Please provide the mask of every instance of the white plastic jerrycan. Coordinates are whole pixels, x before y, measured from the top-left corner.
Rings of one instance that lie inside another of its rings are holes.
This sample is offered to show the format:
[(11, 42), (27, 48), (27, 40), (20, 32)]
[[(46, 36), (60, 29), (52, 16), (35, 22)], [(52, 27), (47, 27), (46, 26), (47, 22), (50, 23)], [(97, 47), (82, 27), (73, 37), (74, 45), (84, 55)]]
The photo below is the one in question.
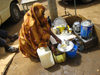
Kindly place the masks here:
[(47, 47), (41, 47), (37, 49), (37, 53), (40, 59), (41, 63), (41, 64), (44, 68), (48, 68), (54, 65), (55, 65), (55, 64), (51, 50)]

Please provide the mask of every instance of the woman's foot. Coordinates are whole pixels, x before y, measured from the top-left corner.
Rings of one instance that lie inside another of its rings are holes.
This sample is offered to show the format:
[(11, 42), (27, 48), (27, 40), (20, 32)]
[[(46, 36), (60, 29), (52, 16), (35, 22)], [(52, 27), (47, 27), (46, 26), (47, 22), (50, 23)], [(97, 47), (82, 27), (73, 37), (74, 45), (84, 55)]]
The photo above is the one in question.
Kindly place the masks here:
[(18, 52), (18, 48), (12, 47), (10, 47), (5, 51), (11, 53)]

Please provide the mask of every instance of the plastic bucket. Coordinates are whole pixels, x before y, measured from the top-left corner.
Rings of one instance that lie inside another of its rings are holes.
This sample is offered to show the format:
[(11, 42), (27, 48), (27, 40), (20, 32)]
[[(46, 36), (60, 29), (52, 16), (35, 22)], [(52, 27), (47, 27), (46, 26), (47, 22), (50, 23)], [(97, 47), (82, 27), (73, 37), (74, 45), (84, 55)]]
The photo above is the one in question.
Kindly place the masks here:
[(68, 56), (68, 57), (73, 58), (75, 57), (77, 53), (76, 53), (78, 49), (77, 45), (74, 45), (73, 49), (71, 51), (67, 52), (66, 52)]
[(66, 53), (61, 53), (56, 55), (54, 54), (53, 54), (55, 62), (58, 63), (60, 63), (65, 62), (66, 58)]

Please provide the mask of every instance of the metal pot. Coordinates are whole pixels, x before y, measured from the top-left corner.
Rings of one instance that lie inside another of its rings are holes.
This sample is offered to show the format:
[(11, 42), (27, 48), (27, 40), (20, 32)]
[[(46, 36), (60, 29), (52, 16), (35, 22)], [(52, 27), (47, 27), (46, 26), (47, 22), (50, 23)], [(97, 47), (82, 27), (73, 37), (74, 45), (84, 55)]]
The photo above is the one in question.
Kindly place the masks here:
[(77, 21), (78, 22), (74, 22), (73, 27), (73, 31), (77, 33), (80, 33), (81, 27), (81, 23)]

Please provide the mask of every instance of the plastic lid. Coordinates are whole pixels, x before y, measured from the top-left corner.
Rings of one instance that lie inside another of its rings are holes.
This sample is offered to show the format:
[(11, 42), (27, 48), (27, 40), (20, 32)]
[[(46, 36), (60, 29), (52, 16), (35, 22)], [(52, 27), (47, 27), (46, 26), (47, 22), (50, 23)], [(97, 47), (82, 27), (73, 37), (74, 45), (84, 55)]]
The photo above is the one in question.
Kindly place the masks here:
[(65, 48), (61, 47), (62, 45), (63, 44), (58, 44), (58, 46), (57, 47), (60, 52), (67, 52), (72, 50), (74, 46), (73, 42), (69, 41), (69, 46), (68, 44)]
[(87, 21), (82, 21), (81, 25), (84, 26), (88, 27), (89, 26), (93, 25), (93, 23), (89, 20), (85, 20)]
[(61, 17), (59, 17), (55, 19), (53, 25), (55, 26), (53, 27), (61, 26), (66, 27), (67, 25), (66, 21)]
[(80, 25), (80, 23), (81, 22), (78, 21), (74, 22), (73, 26), (74, 25)]

